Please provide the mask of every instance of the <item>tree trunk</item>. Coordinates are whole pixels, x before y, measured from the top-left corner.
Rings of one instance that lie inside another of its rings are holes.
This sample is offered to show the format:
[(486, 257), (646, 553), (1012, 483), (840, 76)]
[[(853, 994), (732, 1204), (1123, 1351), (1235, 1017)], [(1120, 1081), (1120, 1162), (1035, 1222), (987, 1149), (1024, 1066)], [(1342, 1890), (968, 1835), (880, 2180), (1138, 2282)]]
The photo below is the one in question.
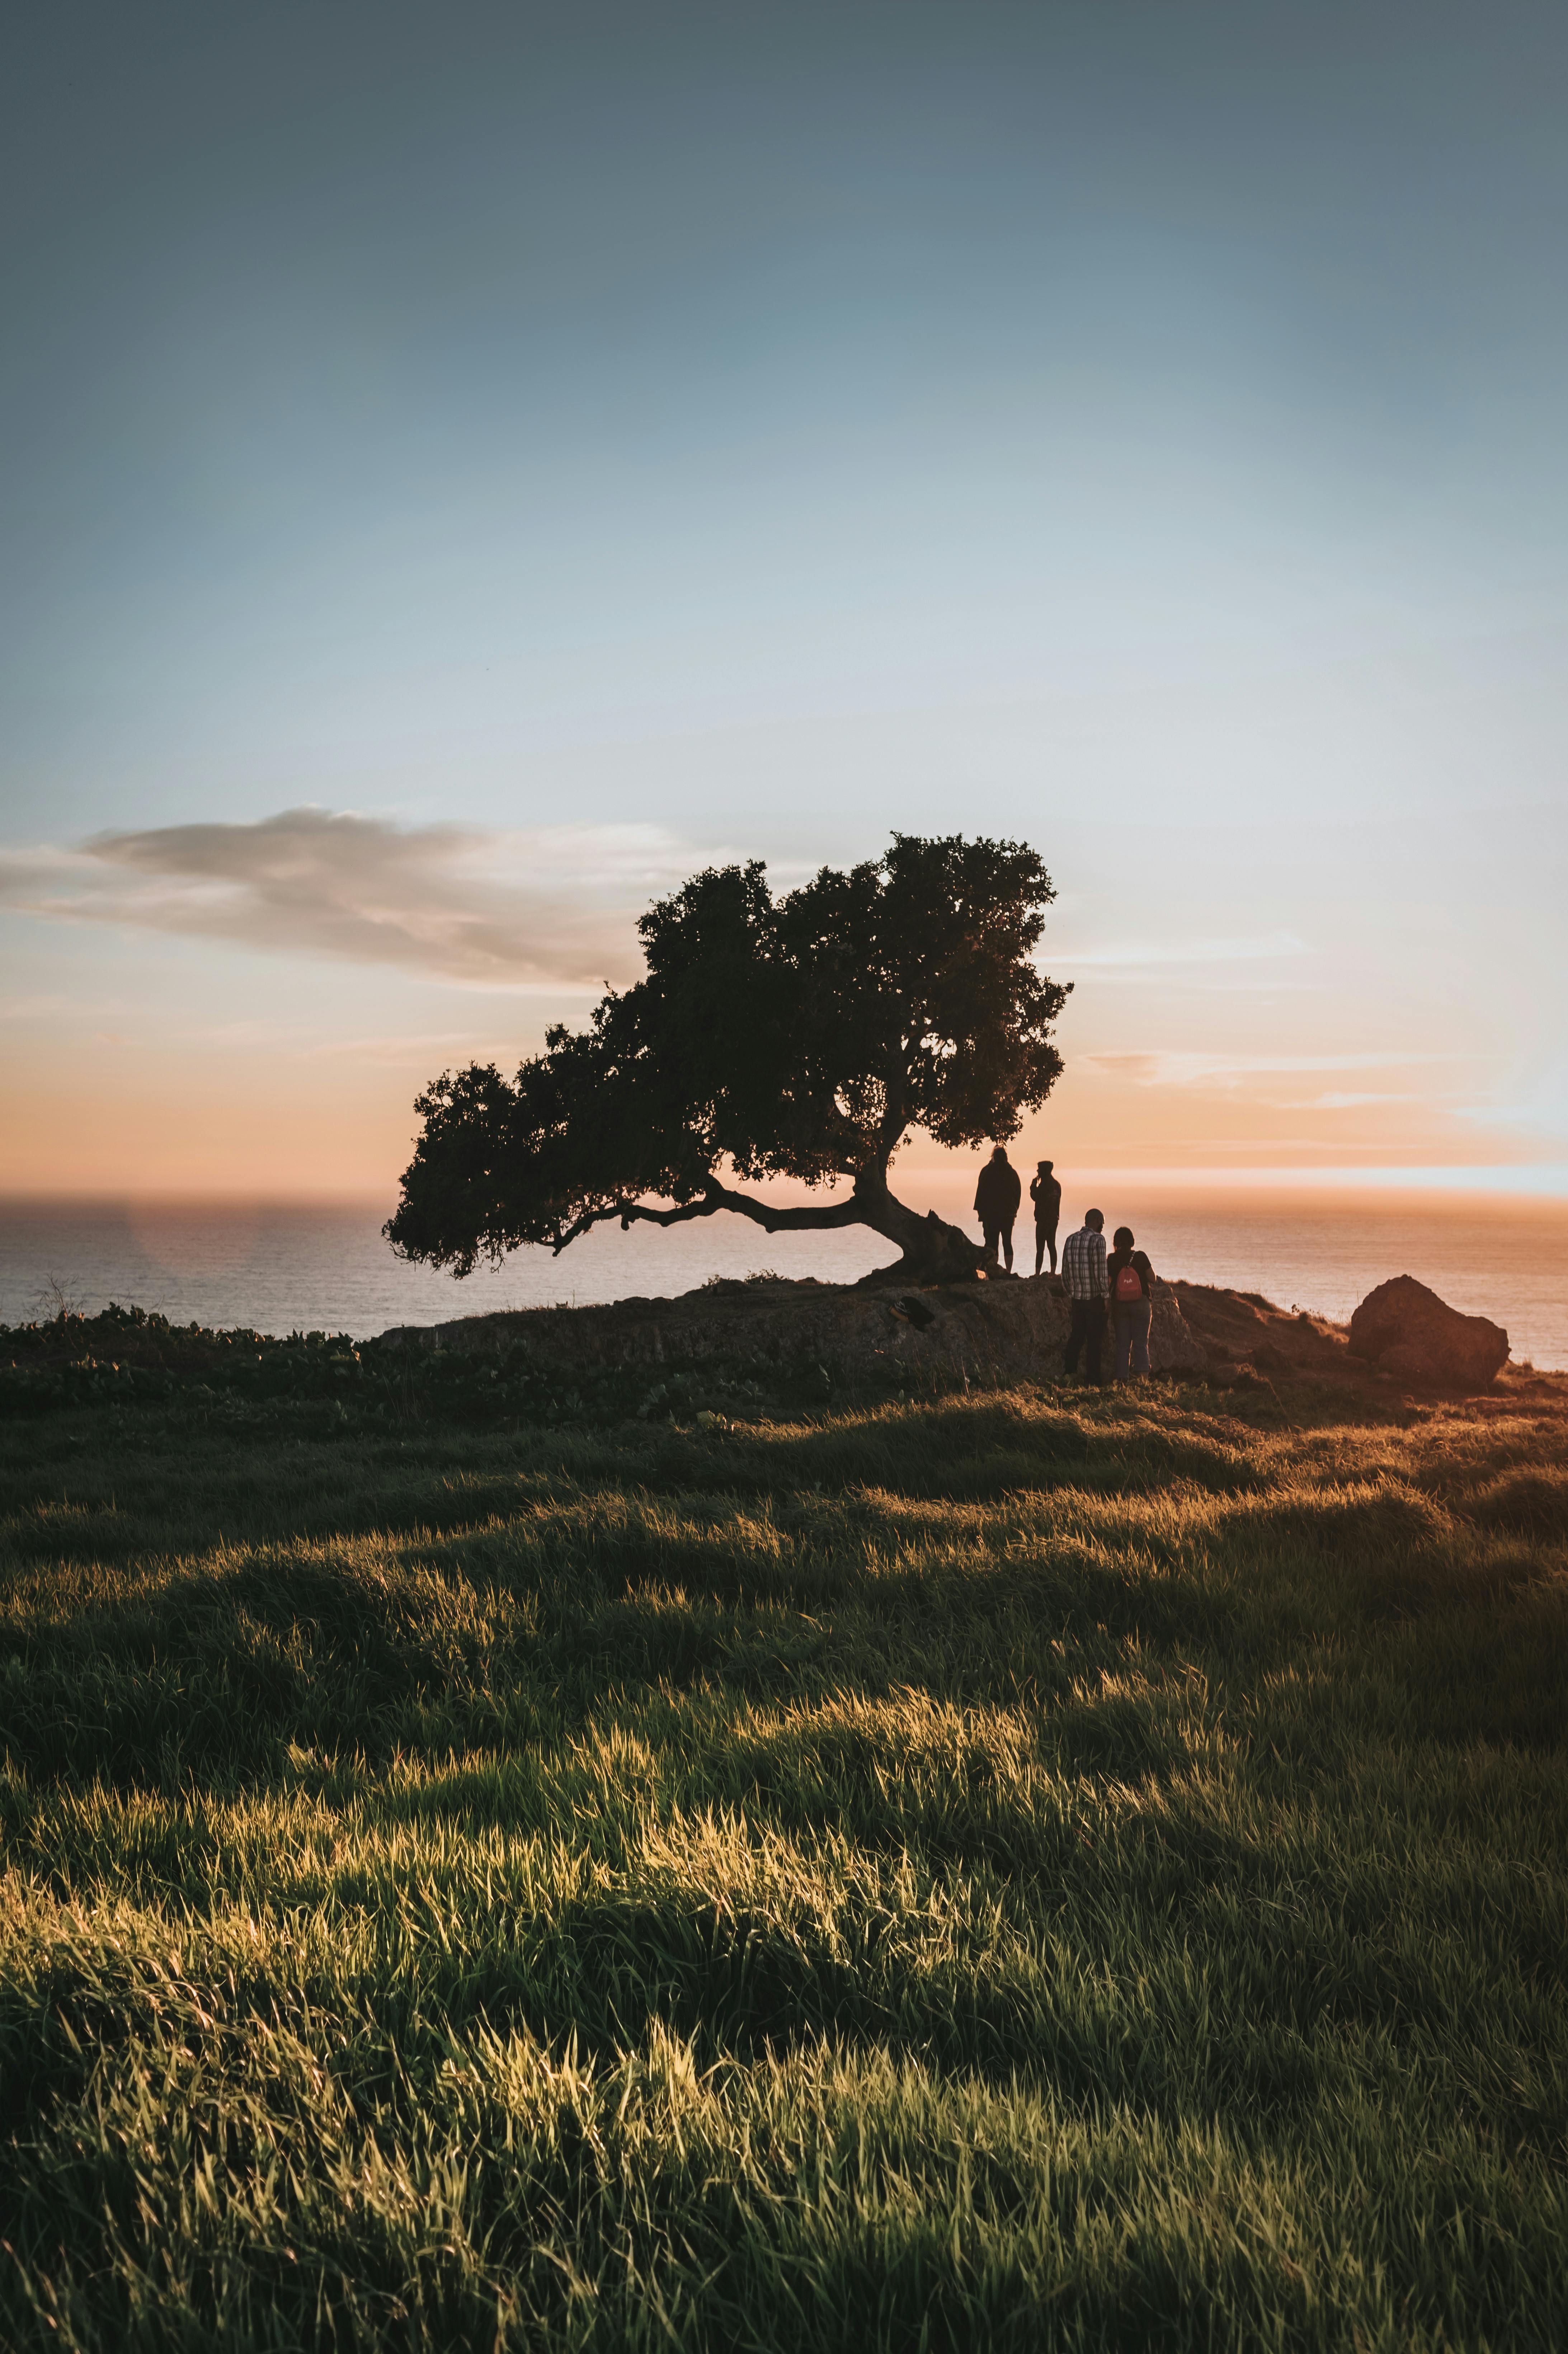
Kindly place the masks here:
[(900, 1262), (867, 1279), (924, 1284), (980, 1279), (985, 1271), (983, 1249), (958, 1228), (938, 1218), (934, 1211), (922, 1216), (895, 1199), (887, 1188), (885, 1171), (863, 1172), (855, 1181), (853, 1196), (861, 1222), (896, 1245), (902, 1253)]

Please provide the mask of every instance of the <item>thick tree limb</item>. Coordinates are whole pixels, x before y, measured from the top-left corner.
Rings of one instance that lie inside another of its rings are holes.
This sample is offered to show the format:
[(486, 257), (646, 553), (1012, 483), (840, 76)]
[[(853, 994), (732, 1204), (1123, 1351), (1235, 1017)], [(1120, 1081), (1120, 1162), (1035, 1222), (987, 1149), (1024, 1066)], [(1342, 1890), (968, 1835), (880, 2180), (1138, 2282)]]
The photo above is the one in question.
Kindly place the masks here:
[(839, 1229), (859, 1225), (894, 1244), (901, 1253), (899, 1270), (906, 1280), (969, 1280), (982, 1273), (982, 1254), (969, 1237), (929, 1212), (923, 1217), (888, 1193), (884, 1168), (875, 1166), (862, 1171), (850, 1193), (832, 1204), (784, 1206), (768, 1204), (708, 1178), (700, 1199), (662, 1209), (632, 1200), (620, 1200), (585, 1213), (560, 1233), (553, 1247), (557, 1254), (580, 1234), (598, 1223), (618, 1218), (624, 1230), (636, 1221), (671, 1226), (727, 1210), (748, 1219), (769, 1233)]
[(749, 1219), (769, 1232), (834, 1229), (867, 1222), (864, 1204), (853, 1193), (830, 1205), (777, 1206), (710, 1181), (699, 1201), (662, 1209), (634, 1202), (620, 1201), (583, 1214), (560, 1234), (552, 1247), (556, 1256), (596, 1224), (614, 1219), (626, 1230), (633, 1221), (670, 1226), (727, 1210)]

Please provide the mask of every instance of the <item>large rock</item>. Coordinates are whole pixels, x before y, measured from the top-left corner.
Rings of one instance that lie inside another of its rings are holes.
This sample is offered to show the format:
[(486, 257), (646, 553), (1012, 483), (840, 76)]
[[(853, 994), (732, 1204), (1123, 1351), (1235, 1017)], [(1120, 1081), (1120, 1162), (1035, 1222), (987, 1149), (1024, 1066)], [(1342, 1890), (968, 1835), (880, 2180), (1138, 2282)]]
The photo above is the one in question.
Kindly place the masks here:
[(1404, 1275), (1381, 1284), (1356, 1308), (1350, 1328), (1350, 1352), (1374, 1363), (1378, 1370), (1403, 1381), (1475, 1390), (1487, 1386), (1501, 1370), (1509, 1356), (1508, 1332), (1484, 1317), (1461, 1314), (1418, 1280)]
[[(381, 1340), (421, 1348), (487, 1350), (523, 1344), (540, 1364), (567, 1372), (588, 1365), (640, 1364), (754, 1356), (787, 1361), (807, 1357), (832, 1366), (957, 1370), (978, 1381), (1002, 1384), (1054, 1373), (1060, 1365), (1070, 1316), (1059, 1278), (1044, 1277), (899, 1290), (779, 1280), (720, 1282), (673, 1299), (633, 1299), (608, 1305), (524, 1310), (392, 1331)], [(1173, 1291), (1157, 1287), (1150, 1332), (1150, 1363), (1155, 1372), (1205, 1369), (1208, 1355), (1187, 1326)]]

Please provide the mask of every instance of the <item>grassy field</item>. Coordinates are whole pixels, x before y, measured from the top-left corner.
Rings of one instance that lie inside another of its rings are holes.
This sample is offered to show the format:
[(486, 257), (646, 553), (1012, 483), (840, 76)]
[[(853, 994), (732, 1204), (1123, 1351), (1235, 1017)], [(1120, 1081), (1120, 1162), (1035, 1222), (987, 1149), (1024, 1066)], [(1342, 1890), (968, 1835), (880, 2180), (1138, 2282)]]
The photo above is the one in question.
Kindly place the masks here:
[(694, 1378), (648, 1396), (534, 1400), (532, 1416), (399, 1389), (318, 1341), (286, 1383), (260, 1375), (67, 1380), (1, 1427), (0, 1726), (5, 1861), (0, 2002), (0, 2339), (6, 2348), (1549, 2348), (1568, 2316), (1568, 1384), (1457, 1408), (1160, 1384), (1122, 1396), (1057, 1386), (905, 1400)]

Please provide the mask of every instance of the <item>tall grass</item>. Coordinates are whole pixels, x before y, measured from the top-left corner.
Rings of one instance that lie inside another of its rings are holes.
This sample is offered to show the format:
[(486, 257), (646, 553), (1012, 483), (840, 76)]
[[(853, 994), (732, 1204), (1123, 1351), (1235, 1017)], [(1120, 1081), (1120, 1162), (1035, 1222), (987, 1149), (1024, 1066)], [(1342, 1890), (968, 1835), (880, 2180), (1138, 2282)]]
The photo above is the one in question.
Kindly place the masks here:
[(429, 1424), (292, 1440), (89, 1404), (6, 1434), (1, 1561), (0, 2342), (20, 2348), (1545, 2348), (1568, 2313), (1568, 1494), (1563, 1405), (1351, 1419), (1327, 1399), (1216, 1406), (1202, 1389), (1107, 1397), (1049, 1386), (1006, 1394), (757, 1412), (747, 1421), (472, 1431)]

